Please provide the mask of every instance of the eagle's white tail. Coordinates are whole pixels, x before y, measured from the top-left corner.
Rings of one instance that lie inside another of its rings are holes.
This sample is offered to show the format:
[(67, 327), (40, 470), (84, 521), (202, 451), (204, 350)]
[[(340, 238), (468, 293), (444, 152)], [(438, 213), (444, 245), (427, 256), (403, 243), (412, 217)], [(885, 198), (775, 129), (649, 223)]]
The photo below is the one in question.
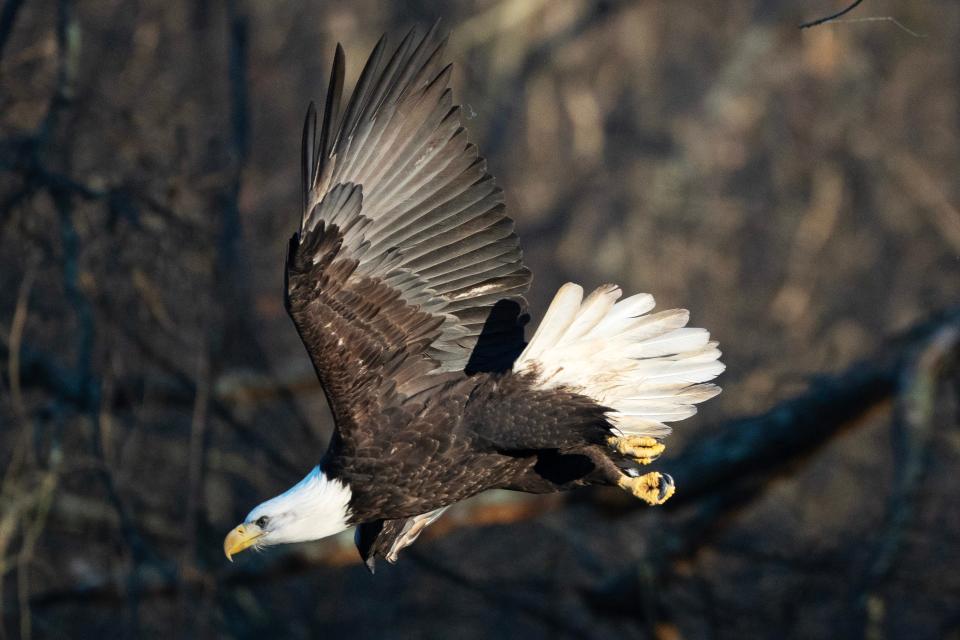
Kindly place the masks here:
[(716, 341), (711, 343), (707, 329), (686, 328), (689, 311), (677, 309), (645, 315), (654, 308), (654, 298), (648, 294), (634, 295), (618, 302), (623, 292), (617, 285), (602, 285), (584, 300), (582, 286), (568, 283), (560, 288), (532, 339), (512, 367), (515, 372), (533, 371), (544, 388), (566, 387), (588, 396), (612, 410), (607, 417), (625, 435), (664, 437), (671, 431), (665, 423), (681, 420), (696, 413), (695, 405), (718, 394), (721, 388), (708, 382), (724, 371)]

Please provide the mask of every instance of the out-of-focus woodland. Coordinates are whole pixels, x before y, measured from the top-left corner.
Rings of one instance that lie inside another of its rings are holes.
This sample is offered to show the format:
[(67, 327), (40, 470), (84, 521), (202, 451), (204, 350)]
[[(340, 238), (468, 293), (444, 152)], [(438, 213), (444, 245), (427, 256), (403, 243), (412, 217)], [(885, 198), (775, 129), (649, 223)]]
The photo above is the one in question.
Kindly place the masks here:
[[(841, 9), (843, 2), (478, 0), (451, 3), (5, 0), (0, 9), (0, 453), (0, 637), (328, 637), (960, 638), (960, 383), (960, 4), (943, 0), (868, 0), (837, 21), (800, 31), (800, 23)], [(655, 294), (662, 309), (682, 305), (717, 337), (725, 353), (724, 393), (678, 427), (658, 467), (674, 474), (679, 492), (666, 506), (651, 509), (613, 489), (543, 497), (494, 492), (459, 506), (372, 578), (360, 564), (350, 536), (224, 560), (222, 537), (252, 506), (292, 484), (319, 460), (332, 428), (322, 395), (281, 299), (285, 244), (299, 218), (299, 135), (307, 102), (322, 99), (335, 42), (344, 43), (351, 80), (381, 33), (429, 25), (439, 18), (452, 33), (448, 54), (471, 133), (503, 188), (536, 280), (530, 298), (534, 324), (558, 286), (569, 279), (590, 287), (610, 281)]]

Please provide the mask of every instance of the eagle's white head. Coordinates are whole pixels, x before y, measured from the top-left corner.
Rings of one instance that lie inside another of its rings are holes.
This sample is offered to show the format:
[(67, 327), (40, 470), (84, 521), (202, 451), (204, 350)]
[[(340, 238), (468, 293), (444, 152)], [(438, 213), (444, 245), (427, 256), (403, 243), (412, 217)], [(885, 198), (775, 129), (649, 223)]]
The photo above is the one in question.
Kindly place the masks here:
[(348, 486), (339, 480), (329, 478), (318, 465), (303, 479), (285, 492), (259, 505), (248, 514), (243, 523), (234, 528), (225, 538), (224, 551), (228, 559), (232, 559), (232, 555), (251, 547), (260, 548), (271, 545), (316, 540), (344, 531), (348, 526), (351, 492)]

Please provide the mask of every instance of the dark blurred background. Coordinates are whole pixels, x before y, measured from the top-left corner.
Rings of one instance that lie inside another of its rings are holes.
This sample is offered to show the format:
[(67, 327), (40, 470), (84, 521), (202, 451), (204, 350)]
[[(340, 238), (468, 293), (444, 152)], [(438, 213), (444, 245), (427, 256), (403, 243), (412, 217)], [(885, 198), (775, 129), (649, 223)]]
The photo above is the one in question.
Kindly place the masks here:
[[(449, 3), (5, 0), (0, 9), (0, 491), (0, 637), (701, 638), (960, 638), (960, 442), (957, 364), (960, 339), (960, 4), (945, 0), (867, 0), (840, 21), (800, 31), (798, 24), (840, 10), (844, 2), (728, 1), (469, 0)], [(222, 536), (256, 504), (290, 485), (318, 461), (332, 425), (304, 351), (282, 307), (282, 259), (299, 215), (299, 135), (307, 101), (322, 99), (334, 45), (343, 42), (351, 83), (380, 33), (429, 26), (439, 17), (450, 31), (456, 99), (505, 194), (536, 279), (530, 297), (535, 324), (557, 286), (570, 279), (591, 287), (608, 281), (655, 294), (661, 307), (685, 306), (725, 350), (724, 393), (677, 427), (659, 467), (676, 475), (679, 494), (655, 510), (606, 489), (540, 497), (491, 492), (456, 508), (373, 578), (360, 566), (351, 537), (242, 555), (231, 566), (222, 555)]]

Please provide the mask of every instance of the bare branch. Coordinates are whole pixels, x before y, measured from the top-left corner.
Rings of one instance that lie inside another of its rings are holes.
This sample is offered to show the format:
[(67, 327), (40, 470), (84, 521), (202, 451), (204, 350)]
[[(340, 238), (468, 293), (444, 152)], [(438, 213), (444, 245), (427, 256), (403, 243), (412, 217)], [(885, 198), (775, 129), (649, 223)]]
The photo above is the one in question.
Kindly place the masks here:
[[(806, 393), (778, 405), (760, 416), (725, 423), (715, 435), (686, 448), (678, 458), (662, 463), (678, 480), (679, 492), (665, 506), (672, 509), (691, 504), (697, 507), (693, 516), (670, 536), (664, 536), (657, 549), (647, 555), (657, 575), (678, 559), (689, 557), (714, 537), (730, 515), (749, 504), (766, 491), (771, 476), (796, 472), (804, 461), (871, 408), (895, 395), (905, 380), (910, 393), (918, 392), (913, 383), (913, 355), (921, 349), (920, 396), (907, 417), (921, 420), (916, 437), (930, 437), (922, 428), (931, 426), (927, 412), (931, 410), (931, 391), (947, 354), (955, 350), (960, 331), (960, 308), (954, 308), (916, 327), (882, 347), (874, 357), (856, 364), (839, 376), (824, 379)], [(634, 591), (623, 586), (636, 583), (635, 566), (616, 573), (589, 596), (609, 607), (624, 608), (635, 606)], [(891, 517), (903, 519), (916, 488), (924, 446), (907, 454), (909, 458), (900, 474), (900, 487), (891, 500)], [(873, 569), (887, 570), (888, 551), (882, 546)]]
[(2, 61), (3, 52), (16, 21), (17, 16), (24, 3), (23, 0), (6, 0), (0, 13), (0, 61)]
[[(876, 356), (857, 364), (838, 376), (821, 380), (808, 392), (777, 406), (760, 416), (732, 421), (722, 426), (716, 434), (686, 449), (679, 457), (662, 465), (683, 480), (677, 483), (683, 489), (666, 506), (697, 504), (699, 511), (669, 542), (652, 568), (656, 572), (666, 567), (671, 560), (689, 555), (705, 543), (727, 515), (763, 494), (769, 476), (799, 469), (797, 462), (810, 459), (812, 454), (860, 416), (895, 393), (911, 355), (934, 336), (960, 332), (960, 309), (953, 309), (915, 327), (882, 347)], [(357, 561), (352, 548), (326, 548), (325, 554), (308, 554), (297, 551), (275, 552), (275, 558), (259, 569), (227, 568), (213, 576), (221, 588), (285, 578), (319, 566), (336, 566)], [(117, 585), (106, 584), (94, 589), (80, 589), (36, 594), (32, 606), (53, 605), (68, 602), (115, 603), (122, 593)], [(173, 597), (184, 589), (200, 588), (189, 580), (170, 579), (143, 586), (142, 597)], [(461, 526), (476, 526), (475, 520), (450, 521), (433, 535), (445, 534)], [(518, 504), (513, 519), (529, 518), (543, 512)], [(635, 567), (629, 567), (623, 579), (635, 580)], [(606, 584), (619, 585), (616, 575)], [(616, 599), (600, 594), (609, 604)], [(623, 606), (636, 606), (632, 599)], [(443, 568), (425, 567), (442, 572)]]
[(856, 23), (879, 22), (887, 22), (891, 23), (907, 34), (915, 38), (922, 39), (927, 37), (927, 35), (913, 31), (896, 19), (891, 16), (871, 16), (869, 17), (846, 19), (840, 19), (833, 21), (836, 23)]
[(787, 461), (799, 459), (821, 447), (842, 429), (878, 403), (890, 398), (896, 391), (904, 364), (918, 344), (922, 344), (945, 327), (954, 327), (960, 325), (960, 308), (953, 308), (918, 326), (883, 347), (871, 358), (856, 364), (837, 377), (820, 379), (806, 393), (778, 405), (763, 415), (727, 422), (714, 436), (698, 440), (677, 458), (663, 462), (676, 479), (678, 488), (682, 488), (666, 507), (675, 508), (737, 480), (755, 484), (770, 476), (784, 472)]
[(847, 14), (857, 7), (864, 0), (854, 0), (854, 2), (841, 11), (825, 17), (815, 20), (803, 23), (799, 27), (800, 29), (804, 29), (817, 26), (837, 19)]
[(935, 418), (938, 394), (945, 371), (955, 366), (960, 358), (960, 325), (948, 325), (939, 330), (919, 352), (916, 357), (900, 376), (900, 390), (893, 424), (894, 436), (894, 486), (889, 498), (885, 521), (871, 554), (872, 558), (865, 575), (856, 586), (854, 597), (862, 617), (863, 628), (858, 630), (858, 634), (868, 638), (880, 635), (876, 625), (883, 623), (873, 613), (880, 588), (893, 569), (911, 518), (915, 512), (920, 485), (926, 469), (937, 426)]

